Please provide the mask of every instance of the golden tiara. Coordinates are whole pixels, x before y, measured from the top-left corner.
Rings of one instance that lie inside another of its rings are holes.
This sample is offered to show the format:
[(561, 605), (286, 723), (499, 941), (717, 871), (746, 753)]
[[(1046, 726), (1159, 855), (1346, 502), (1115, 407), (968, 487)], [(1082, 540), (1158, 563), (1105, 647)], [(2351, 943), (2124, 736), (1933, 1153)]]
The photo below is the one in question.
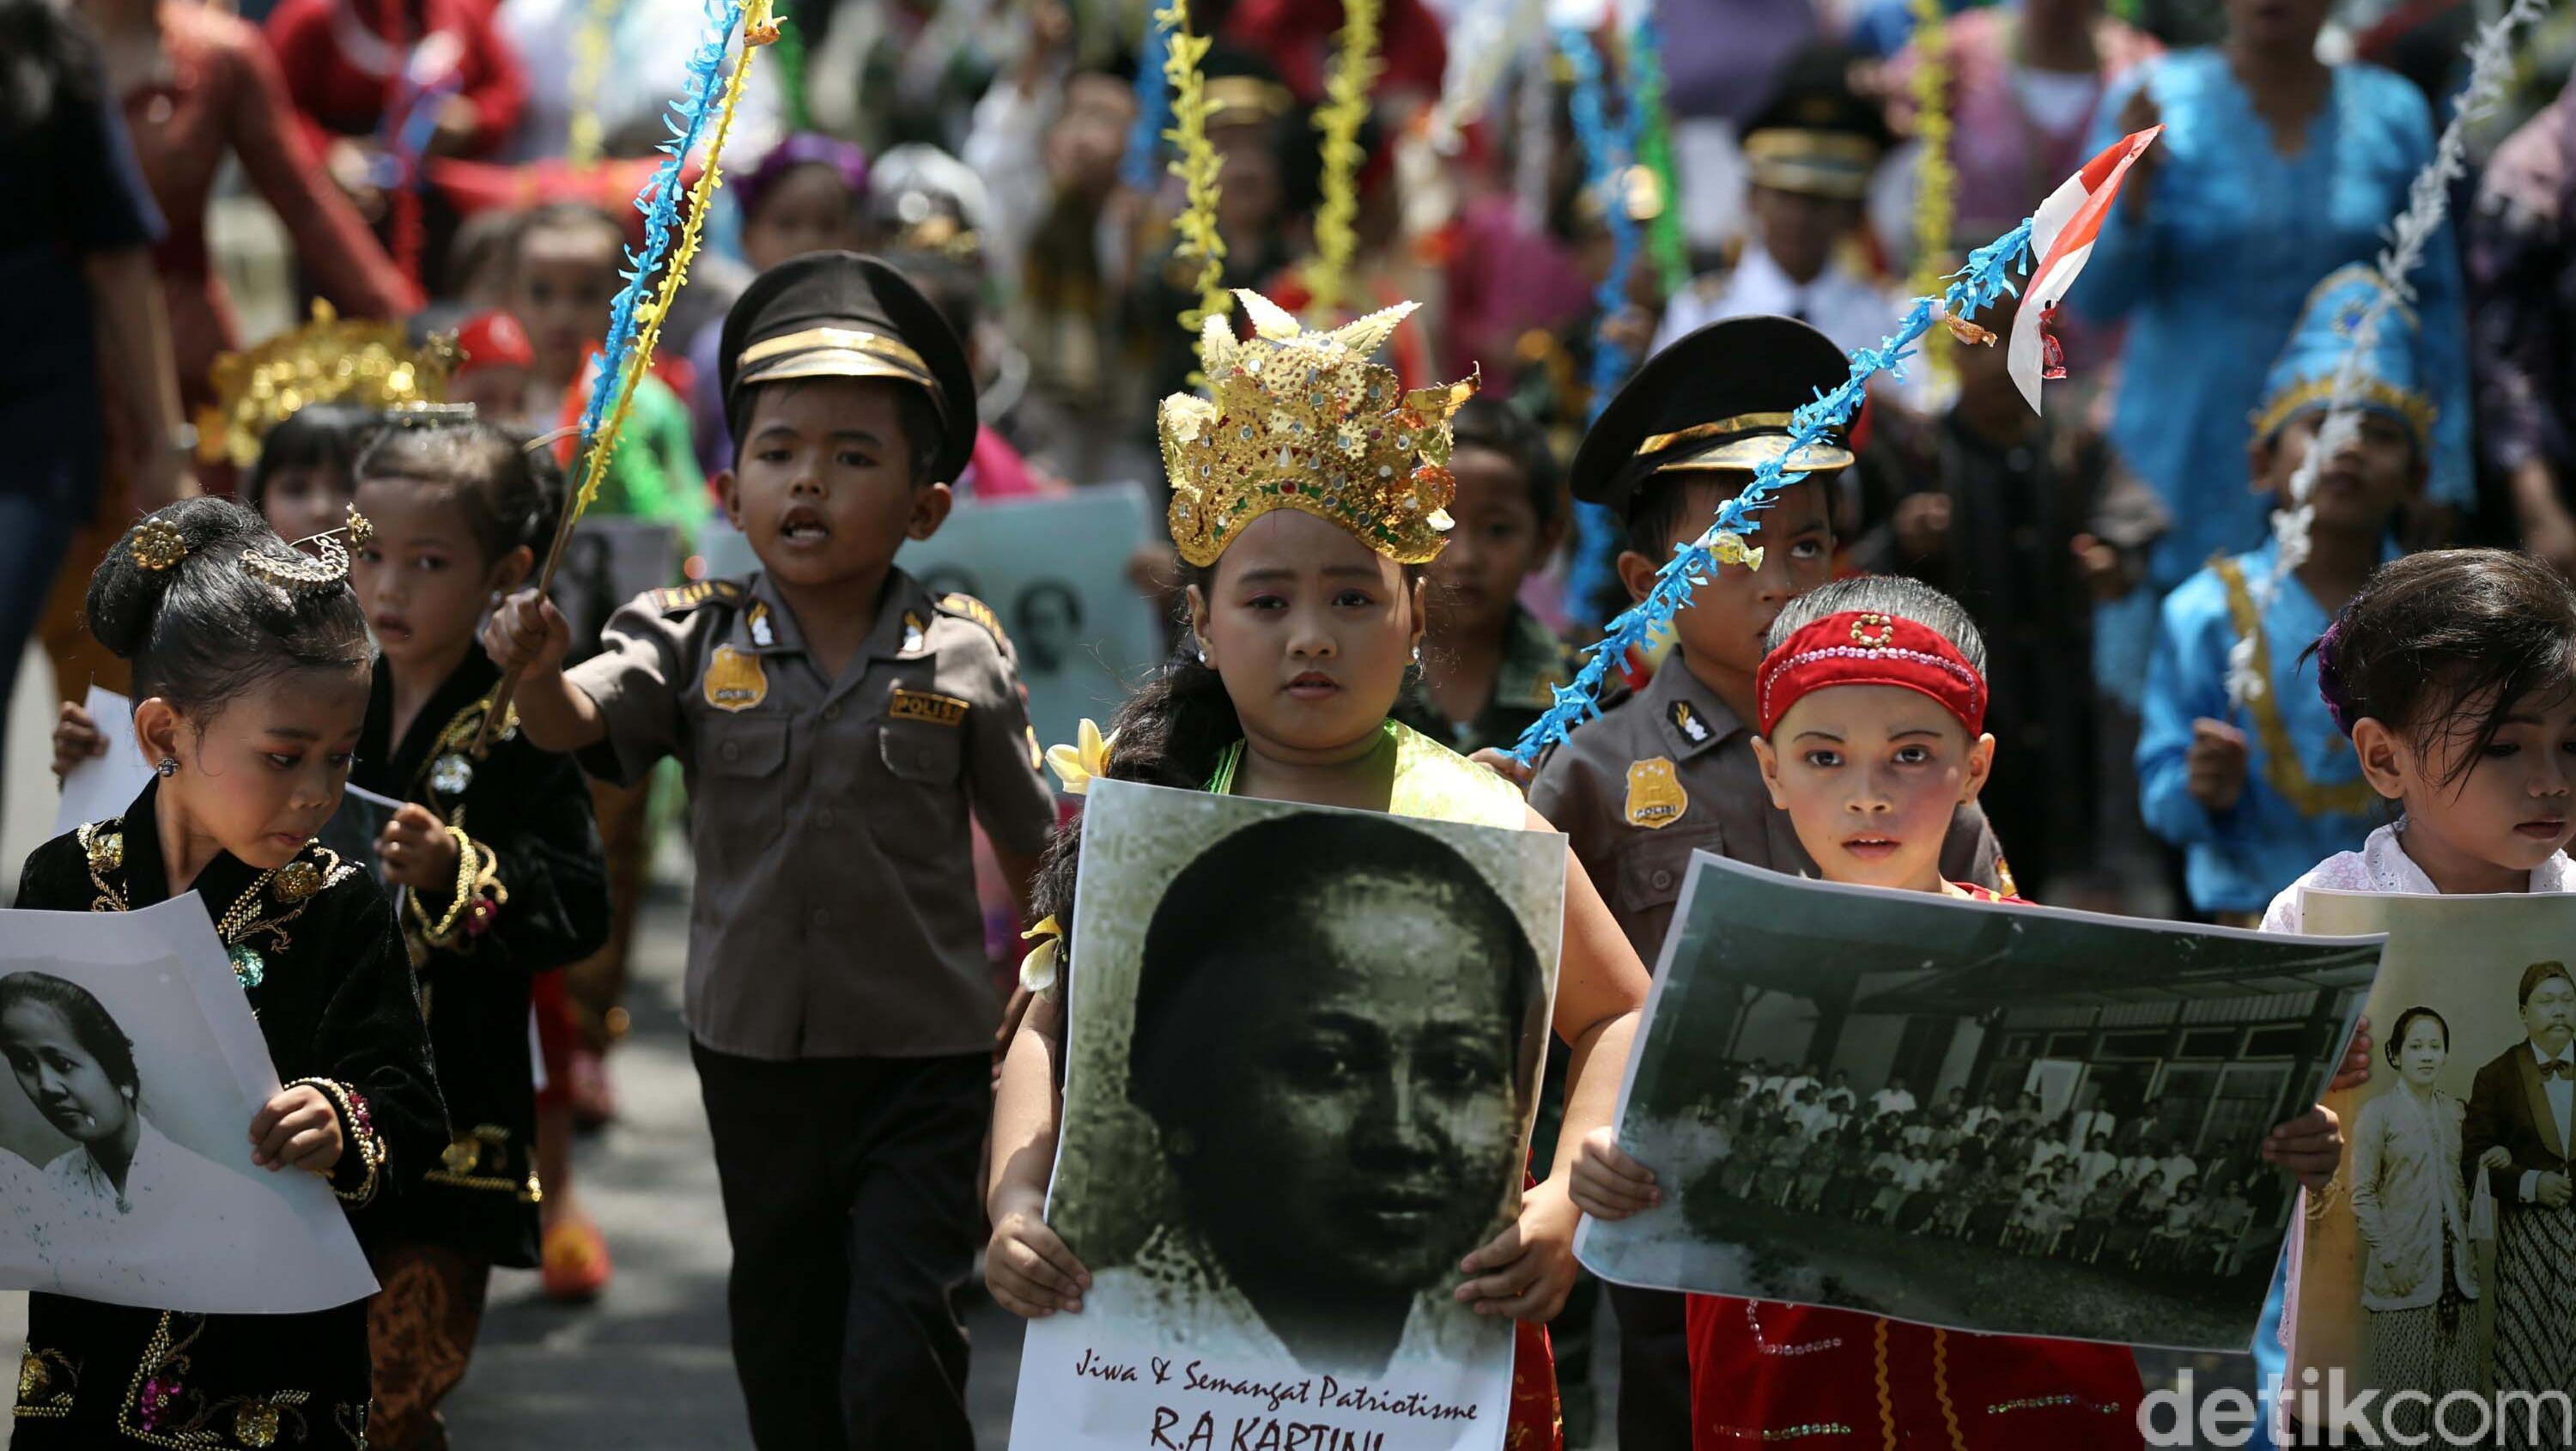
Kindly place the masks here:
[(1295, 509), (1340, 525), (1377, 552), (1404, 565), (1429, 562), (1445, 546), (1454, 481), (1449, 471), (1452, 415), (1476, 391), (1476, 379), (1404, 392), (1393, 370), (1370, 361), (1416, 304), (1403, 303), (1330, 331), (1307, 331), (1286, 311), (1248, 289), (1235, 292), (1254, 328), (1254, 337), (1238, 342), (1226, 317), (1212, 315), (1206, 323), (1201, 357), (1214, 397), (1178, 393), (1162, 400), (1157, 429), (1172, 495), (1168, 522), (1178, 552), (1192, 567), (1210, 567), (1251, 520), (1278, 509)]
[[(291, 596), (335, 588), (347, 579), (352, 558), (338, 536), (346, 534), (350, 544), (363, 549), (373, 541), (372, 523), (352, 506), (348, 507), (345, 526), (284, 545), (282, 551), (268, 549), (269, 540), (261, 540), (244, 549), (239, 561), (246, 574)], [(305, 554), (303, 545), (316, 545), (315, 553)]]
[[(291, 594), (329, 588), (347, 579), (350, 563), (348, 548), (337, 537), (346, 534), (350, 545), (363, 549), (373, 541), (373, 524), (352, 505), (347, 507), (344, 526), (282, 546), (283, 553), (268, 549), (269, 539), (254, 540), (239, 556), (239, 565), (248, 576)], [(169, 521), (157, 517), (144, 520), (134, 528), (128, 543), (129, 554), (140, 569), (156, 572), (172, 569), (193, 552), (183, 532)], [(316, 545), (316, 553), (307, 555), (301, 546)]]
[(382, 410), (443, 401), (447, 378), (456, 356), (452, 338), (434, 337), (423, 348), (410, 347), (402, 324), (340, 318), (326, 301), (315, 299), (310, 323), (244, 350), (219, 356), (210, 373), (217, 404), (201, 412), (198, 424), (200, 461), (246, 468), (253, 464), (269, 431), (304, 407), (333, 401)]

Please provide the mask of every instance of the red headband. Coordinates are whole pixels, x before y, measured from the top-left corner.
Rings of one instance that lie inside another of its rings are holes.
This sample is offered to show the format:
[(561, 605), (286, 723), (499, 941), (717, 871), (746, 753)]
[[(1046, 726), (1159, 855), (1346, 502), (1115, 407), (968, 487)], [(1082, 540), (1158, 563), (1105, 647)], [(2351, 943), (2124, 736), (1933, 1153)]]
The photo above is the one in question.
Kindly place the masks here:
[(1892, 686), (1915, 691), (1936, 701), (1961, 721), (1971, 736), (1981, 735), (1986, 707), (1986, 682), (1952, 642), (1924, 624), (1880, 613), (1845, 612), (1831, 615), (1803, 627), (1764, 660), (1758, 675), (1759, 732), (1768, 739), (1792, 706), (1812, 691), (1833, 686), (1862, 685)]

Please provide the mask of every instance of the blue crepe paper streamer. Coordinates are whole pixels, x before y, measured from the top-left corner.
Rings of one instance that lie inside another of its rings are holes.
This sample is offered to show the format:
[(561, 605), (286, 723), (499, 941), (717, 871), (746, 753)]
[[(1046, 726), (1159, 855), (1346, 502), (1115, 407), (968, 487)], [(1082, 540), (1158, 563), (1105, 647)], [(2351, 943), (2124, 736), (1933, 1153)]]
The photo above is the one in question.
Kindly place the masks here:
[(1149, 13), (1136, 83), (1137, 116), (1132, 129), (1123, 164), (1124, 182), (1141, 191), (1151, 193), (1160, 186), (1160, 151), (1162, 135), (1171, 124), (1170, 89), (1165, 72), (1172, 32), (1159, 18), (1159, 7)]
[(2011, 274), (2028, 259), (2032, 223), (2027, 218), (2009, 232), (1972, 253), (1941, 298), (1917, 297), (1897, 330), (1878, 348), (1853, 351), (1847, 380), (1803, 406), (1792, 417), (1790, 446), (1778, 457), (1762, 463), (1742, 493), (1722, 506), (1712, 527), (1696, 541), (1679, 547), (1659, 571), (1658, 582), (1645, 598), (1615, 618), (1571, 684), (1555, 691), (1554, 704), (1520, 738), (1511, 753), (1525, 764), (1599, 712), (1598, 698), (1612, 666), (1669, 629), (1674, 613), (1688, 604), (1694, 588), (1719, 568), (1711, 547), (1718, 535), (1752, 536), (1759, 528), (1758, 514), (1772, 505), (1779, 491), (1805, 476), (1783, 472), (1785, 460), (1852, 419), (1865, 400), (1869, 379), (1884, 371), (1901, 379), (1914, 345), (1934, 324), (1937, 306), (1957, 318), (1969, 319), (2004, 295), (2018, 293)]
[(615, 389), (640, 338), (640, 305), (649, 297), (653, 278), (665, 262), (679, 227), (679, 213), (687, 192), (679, 183), (685, 162), (716, 117), (724, 81), (724, 60), (745, 12), (744, 0), (709, 0), (705, 10), (713, 31), (688, 61), (688, 92), (672, 102), (664, 122), (671, 138), (658, 147), (665, 157), (636, 197), (633, 205), (646, 217), (644, 248), (626, 250), (625, 284), (612, 304), (606, 337), (594, 367), (590, 391), (580, 424), (581, 448), (593, 447), (614, 400)]
[[(1568, 108), (1585, 163), (1586, 186), (1601, 196), (1614, 247), (1613, 260), (1594, 297), (1600, 318), (1589, 366), (1590, 399), (1587, 422), (1596, 421), (1635, 364), (1625, 350), (1613, 343), (1607, 325), (1626, 307), (1631, 276), (1640, 248), (1639, 230), (1630, 214), (1621, 178), (1635, 160), (1644, 107), (1630, 104), (1615, 131), (1606, 116), (1603, 59), (1589, 35), (1574, 27), (1560, 27), (1557, 41), (1575, 76)], [(1567, 577), (1567, 607), (1582, 617), (1618, 590), (1615, 561), (1621, 549), (1622, 523), (1617, 513), (1602, 505), (1578, 502), (1575, 508), (1576, 537)]]

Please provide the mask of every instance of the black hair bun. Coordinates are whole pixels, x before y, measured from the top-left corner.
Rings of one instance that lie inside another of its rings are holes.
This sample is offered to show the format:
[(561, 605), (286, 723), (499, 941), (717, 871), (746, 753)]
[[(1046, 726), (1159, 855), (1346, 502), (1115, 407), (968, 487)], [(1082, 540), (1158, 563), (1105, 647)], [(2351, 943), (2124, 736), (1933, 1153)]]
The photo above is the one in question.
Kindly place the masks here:
[[(227, 498), (199, 497), (164, 506), (128, 530), (94, 572), (85, 599), (84, 611), (91, 634), (118, 657), (130, 660), (145, 646), (168, 590), (184, 571), (228, 566), (243, 545), (268, 530), (260, 515)], [(175, 531), (185, 554), (166, 568), (147, 568), (135, 555), (136, 539), (145, 529)]]

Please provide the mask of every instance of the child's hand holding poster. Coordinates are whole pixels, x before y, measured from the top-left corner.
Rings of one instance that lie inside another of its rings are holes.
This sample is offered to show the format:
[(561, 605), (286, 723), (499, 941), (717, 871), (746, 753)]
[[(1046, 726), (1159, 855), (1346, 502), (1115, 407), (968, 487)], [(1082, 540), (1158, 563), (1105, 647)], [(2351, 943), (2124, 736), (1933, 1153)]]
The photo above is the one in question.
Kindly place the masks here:
[(1102, 780), (1089, 792), (1069, 989), (1064, 1123), (1047, 1219), (1094, 1276), (1081, 1310), (1028, 1324), (1013, 1444), (1057, 1450), (1252, 1446), (1438, 1451), (1500, 1447), (1511, 1384), (1515, 1328), (1457, 1303), (1460, 1261), (1515, 1218), (1556, 976), (1566, 857), (1562, 837), (1256, 801)]
[(2295, 1201), (2295, 1185), (2259, 1157), (2268, 1131), (2316, 1102), (2341, 1056), (2380, 953), (2376, 941), (2298, 939), (1827, 884), (1767, 872), (1698, 854), (1655, 980), (1620, 1105), (1619, 1146), (1659, 1176), (1664, 1205), (1619, 1222), (1585, 1221), (1577, 1249), (1596, 1274), (1623, 1283), (1844, 1309), (1967, 1331), (2241, 1352), (2250, 1342)]
[(2292, 1285), (2289, 1386), (2340, 1379), (2350, 1397), (2377, 1392), (2369, 1422), (2392, 1444), (2485, 1445), (2495, 1424), (2511, 1428), (2518, 1444), (2563, 1445), (2571, 1436), (2567, 1396), (2576, 1390), (2576, 1211), (2569, 1192), (2576, 1092), (2576, 894), (2447, 897), (2306, 890), (2300, 896), (2308, 932), (2386, 932), (2387, 960), (2368, 1005), (2383, 1048), (2369, 1083), (2326, 1100), (2346, 1124), (2346, 1165), (2312, 1205)]

